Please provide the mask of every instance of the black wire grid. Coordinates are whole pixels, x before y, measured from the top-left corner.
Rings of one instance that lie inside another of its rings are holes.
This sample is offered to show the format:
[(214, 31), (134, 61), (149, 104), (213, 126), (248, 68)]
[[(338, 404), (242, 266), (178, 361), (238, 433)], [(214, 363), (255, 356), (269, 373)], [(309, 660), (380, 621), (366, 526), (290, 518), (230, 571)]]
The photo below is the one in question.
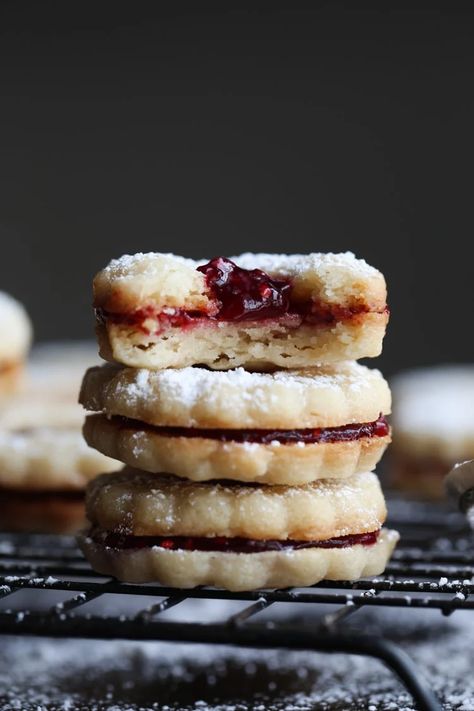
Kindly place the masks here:
[[(396, 510), (391, 524), (402, 532), (402, 540), (383, 576), (354, 582), (322, 583), (305, 589), (234, 593), (208, 588), (180, 590), (153, 584), (137, 585), (122, 583), (93, 572), (70, 538), (3, 534), (0, 539), (0, 599), (12, 598), (23, 589), (40, 591), (51, 590), (71, 592), (71, 597), (42, 611), (31, 609), (0, 609), (0, 633), (72, 638), (155, 640), (233, 645), (258, 648), (283, 648), (368, 655), (380, 659), (401, 679), (421, 710), (429, 711), (440, 710), (440, 704), (409, 657), (399, 647), (382, 636), (347, 633), (340, 630), (341, 621), (366, 606), (438, 609), (446, 616), (459, 609), (474, 609), (474, 546), (460, 516), (443, 512), (438, 514), (404, 504), (402, 516), (397, 518)], [(159, 614), (191, 598), (247, 601), (248, 605), (238, 613), (218, 623), (163, 621)], [(314, 626), (258, 621), (258, 614), (276, 602), (325, 604), (337, 607), (324, 612)], [(149, 597), (152, 604), (132, 615), (77, 614), (78, 609), (105, 594)]]

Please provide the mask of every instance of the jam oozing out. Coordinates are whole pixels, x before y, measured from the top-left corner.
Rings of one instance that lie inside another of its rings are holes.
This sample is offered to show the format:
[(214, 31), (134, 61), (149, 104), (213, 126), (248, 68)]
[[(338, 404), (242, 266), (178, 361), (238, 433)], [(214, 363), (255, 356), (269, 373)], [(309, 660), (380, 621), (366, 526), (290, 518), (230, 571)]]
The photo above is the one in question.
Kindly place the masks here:
[(195, 311), (177, 308), (158, 310), (152, 303), (129, 313), (109, 313), (97, 308), (96, 314), (99, 321), (123, 324), (140, 330), (148, 335), (152, 332), (158, 334), (172, 327), (187, 329), (204, 323), (276, 320), (283, 320), (287, 328), (297, 328), (303, 323), (311, 325), (329, 325), (337, 322), (349, 320), (370, 311), (368, 304), (358, 303), (348, 306), (309, 301), (295, 301), (292, 297), (292, 285), (290, 280), (272, 278), (260, 269), (243, 269), (227, 258), (217, 257), (196, 269), (205, 275), (207, 286), (213, 297), (213, 303), (209, 311)]
[(351, 441), (363, 438), (374, 437), (386, 437), (391, 430), (385, 416), (381, 415), (376, 421), (368, 423), (343, 425), (338, 427), (328, 428), (282, 430), (240, 429), (204, 429), (180, 427), (156, 427), (134, 420), (123, 418), (113, 418), (121, 427), (150, 430), (160, 435), (170, 437), (196, 437), (208, 439), (214, 439), (224, 442), (228, 441), (267, 444), (276, 441), (282, 444), (288, 444), (302, 442), (306, 444), (317, 443), (329, 443)]
[(226, 321), (236, 321), (257, 319), (278, 318), (290, 312), (290, 298), (291, 285), (289, 281), (271, 279), (264, 271), (257, 269), (248, 270), (240, 268), (232, 261), (223, 257), (216, 257), (207, 264), (196, 268), (205, 275), (207, 285), (219, 305), (216, 318)]
[(258, 553), (272, 551), (297, 550), (311, 548), (322, 548), (327, 549), (344, 548), (356, 545), (370, 546), (376, 544), (381, 530), (371, 532), (341, 536), (320, 541), (274, 540), (261, 540), (240, 538), (171, 536), (167, 537), (141, 536), (130, 536), (112, 532), (100, 531), (92, 532), (91, 537), (97, 542), (108, 547), (119, 549), (139, 549), (153, 547), (158, 547), (169, 550), (201, 551), (239, 553)]

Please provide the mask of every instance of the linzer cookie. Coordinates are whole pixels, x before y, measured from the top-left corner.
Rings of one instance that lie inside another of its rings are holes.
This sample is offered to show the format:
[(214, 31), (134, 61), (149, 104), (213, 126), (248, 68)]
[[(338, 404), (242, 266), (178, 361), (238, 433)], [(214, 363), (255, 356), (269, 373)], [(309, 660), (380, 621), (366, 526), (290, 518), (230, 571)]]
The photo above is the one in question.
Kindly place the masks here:
[(23, 306), (13, 298), (4, 292), (0, 292), (0, 395), (9, 394), (18, 387), (23, 371), (24, 362), (30, 347), (32, 331), (30, 321)]
[(345, 478), (374, 468), (390, 441), (390, 429), (385, 417), (390, 411), (390, 391), (380, 372), (352, 362), (298, 371), (278, 371), (271, 373), (247, 372), (240, 368), (233, 371), (214, 371), (194, 367), (158, 371), (140, 370), (109, 365), (90, 369), (84, 378), (80, 399), (86, 409), (102, 413), (87, 417), (84, 432), (87, 443), (109, 456), (141, 469), (156, 473), (165, 472), (193, 480), (227, 479), (270, 484), (298, 485), (319, 479)]
[(81, 435), (83, 412), (77, 402), (77, 394), (82, 373), (86, 365), (96, 362), (96, 355), (89, 344), (72, 344), (60, 343), (35, 348), (27, 365), (23, 385), (15, 394), (1, 400), (0, 408), (0, 528), (4, 530), (20, 530), (50, 532), (69, 532), (78, 530), (84, 523), (84, 490), (88, 482), (100, 473), (116, 469), (117, 463), (87, 445)]
[(237, 591), (262, 588), (310, 585), (322, 580), (349, 580), (382, 572), (398, 538), (397, 533), (382, 529), (386, 514), (384, 499), (376, 475), (364, 473), (343, 482), (318, 482), (298, 487), (263, 487), (238, 484), (196, 483), (130, 470), (103, 476), (89, 486), (86, 505), (92, 529), (79, 539), (81, 546), (97, 571), (132, 582), (158, 581), (164, 584), (187, 588), (199, 585), (212, 585)]
[(202, 364), (214, 369), (227, 369), (243, 366), (254, 369), (281, 368), (299, 368), (351, 359), (377, 356), (380, 352), (388, 316), (385, 281), (381, 273), (350, 253), (295, 255), (247, 254), (229, 259), (220, 256), (207, 263), (160, 253), (142, 253), (112, 261), (94, 280), (94, 302), (96, 309), (101, 355), (106, 359), (137, 368), (159, 369)]
[(392, 484), (407, 493), (424, 498), (435, 499), (444, 497), (444, 477), (455, 463), (474, 458), (474, 366), (465, 364), (419, 369), (400, 374), (393, 381), (394, 403), (394, 442), (390, 458)]

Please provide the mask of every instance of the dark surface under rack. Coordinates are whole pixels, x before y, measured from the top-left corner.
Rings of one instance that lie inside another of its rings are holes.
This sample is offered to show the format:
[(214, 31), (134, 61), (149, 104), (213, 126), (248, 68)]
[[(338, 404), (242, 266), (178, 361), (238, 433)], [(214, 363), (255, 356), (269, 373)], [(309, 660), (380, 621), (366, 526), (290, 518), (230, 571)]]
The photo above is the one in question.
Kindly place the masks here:
[[(392, 525), (402, 532), (402, 540), (383, 576), (350, 583), (323, 583), (304, 589), (238, 593), (202, 588), (184, 591), (157, 585), (130, 585), (93, 573), (71, 539), (51, 536), (2, 534), (0, 541), (0, 633), (82, 638), (180, 641), (271, 648), (276, 647), (368, 655), (380, 659), (396, 673), (413, 696), (419, 709), (439, 709), (440, 705), (407, 655), (384, 636), (344, 633), (339, 623), (365, 606), (402, 607), (412, 609), (439, 609), (442, 614), (449, 615), (459, 609), (474, 609), (474, 544), (461, 516), (441, 509), (392, 502)], [(230, 600), (248, 602), (237, 614), (216, 623), (163, 621), (159, 614), (191, 598)], [(281, 602), (319, 604), (322, 612), (318, 622), (311, 626), (258, 621), (258, 614), (273, 604)], [(106, 594), (148, 597), (150, 602), (132, 615), (90, 614), (85, 606)], [(42, 609), (15, 605), (15, 595), (25, 589), (38, 591), (38, 597), (52, 590), (70, 593), (66, 600)]]

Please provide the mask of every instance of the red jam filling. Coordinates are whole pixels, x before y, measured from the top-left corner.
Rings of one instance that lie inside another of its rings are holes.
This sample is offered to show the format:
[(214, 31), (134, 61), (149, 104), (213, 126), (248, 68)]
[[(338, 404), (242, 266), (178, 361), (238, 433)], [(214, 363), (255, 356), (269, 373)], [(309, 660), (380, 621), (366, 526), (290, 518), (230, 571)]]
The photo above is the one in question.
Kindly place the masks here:
[(289, 444), (301, 442), (306, 444), (317, 443), (330, 443), (351, 441), (371, 437), (386, 437), (391, 430), (385, 416), (381, 415), (376, 421), (368, 423), (343, 425), (338, 427), (328, 428), (282, 430), (238, 429), (204, 429), (180, 427), (156, 427), (137, 421), (124, 418), (112, 418), (122, 427), (153, 431), (160, 435), (170, 437), (196, 437), (208, 439), (214, 439), (224, 442), (230, 441), (243, 443), (244, 442), (266, 444), (276, 441), (282, 444)]
[(256, 553), (272, 551), (298, 550), (309, 548), (323, 548), (327, 549), (344, 548), (356, 545), (370, 546), (376, 544), (381, 530), (371, 532), (358, 534), (351, 534), (319, 541), (273, 540), (259, 540), (242, 538), (173, 536), (165, 537), (143, 536), (130, 536), (112, 532), (98, 531), (92, 532), (91, 536), (97, 543), (115, 549), (139, 549), (153, 547), (159, 547), (169, 550), (201, 551), (239, 553)]
[(109, 313), (97, 308), (97, 316), (99, 320), (128, 325), (141, 330), (149, 336), (150, 330), (146, 324), (147, 320), (153, 320), (154, 333), (158, 334), (171, 327), (188, 328), (204, 322), (228, 322), (278, 320), (285, 319), (286, 326), (295, 328), (304, 323), (315, 325), (324, 325), (351, 319), (370, 310), (367, 304), (355, 304), (349, 308), (332, 304), (292, 301), (292, 286), (290, 280), (274, 279), (260, 269), (242, 269), (229, 259), (222, 257), (217, 257), (196, 269), (205, 275), (207, 286), (213, 296), (214, 304), (212, 310), (207, 312), (173, 309), (158, 311), (154, 305), (148, 305), (130, 313)]
[(205, 275), (207, 285), (219, 306), (215, 318), (225, 321), (235, 321), (279, 318), (290, 311), (290, 298), (291, 285), (289, 281), (271, 279), (264, 271), (257, 269), (247, 270), (239, 267), (230, 260), (223, 257), (216, 257), (207, 264), (196, 268)]

